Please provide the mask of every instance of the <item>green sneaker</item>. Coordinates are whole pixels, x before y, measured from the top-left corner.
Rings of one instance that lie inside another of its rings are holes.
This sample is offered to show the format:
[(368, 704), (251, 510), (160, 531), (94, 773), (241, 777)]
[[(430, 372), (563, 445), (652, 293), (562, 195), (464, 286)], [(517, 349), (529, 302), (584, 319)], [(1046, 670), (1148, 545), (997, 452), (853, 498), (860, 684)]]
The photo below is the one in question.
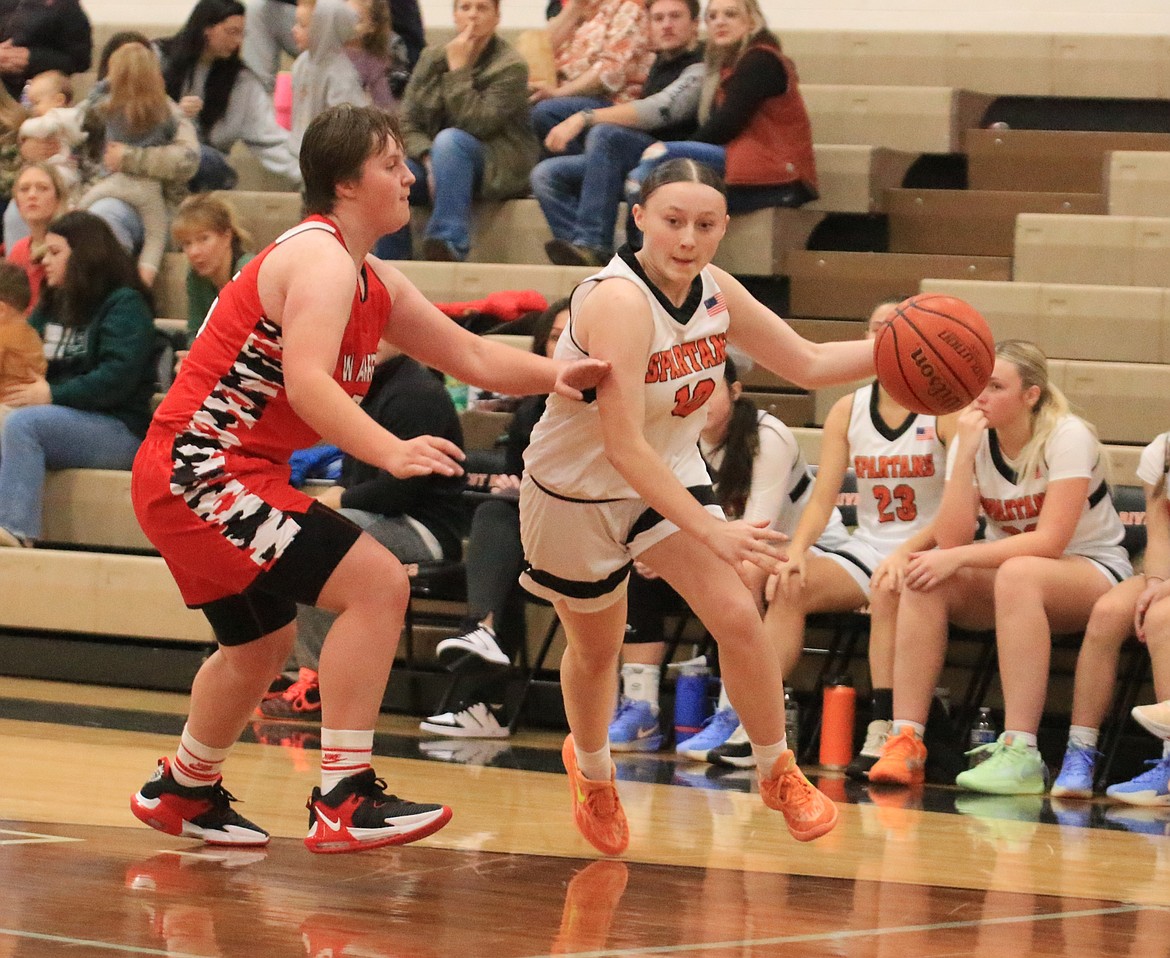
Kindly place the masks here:
[(1046, 768), (1039, 752), (1020, 741), (1007, 742), (1004, 732), (992, 746), (982, 746), (975, 751), (986, 751), (991, 753), (982, 763), (957, 775), (955, 782), (959, 787), (978, 792), (1003, 795), (1040, 794), (1046, 790)]

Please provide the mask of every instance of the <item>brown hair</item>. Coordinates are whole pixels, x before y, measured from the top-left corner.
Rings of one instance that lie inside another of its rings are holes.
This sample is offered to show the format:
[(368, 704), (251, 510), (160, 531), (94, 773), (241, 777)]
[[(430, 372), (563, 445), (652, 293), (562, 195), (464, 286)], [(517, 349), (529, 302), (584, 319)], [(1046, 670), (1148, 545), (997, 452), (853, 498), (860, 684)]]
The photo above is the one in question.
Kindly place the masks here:
[(252, 237), (240, 223), (239, 216), (235, 208), (221, 193), (192, 194), (182, 201), (176, 212), (171, 231), (175, 241), (181, 245), (184, 236), (203, 229), (216, 233), (230, 232), (232, 236), (232, 264), (252, 245)]
[(710, 186), (721, 194), (726, 201), (727, 189), (723, 179), (712, 167), (690, 158), (675, 158), (657, 165), (641, 183), (639, 202), (644, 207), (651, 196), (660, 188), (673, 182), (695, 182)]
[(392, 140), (401, 147), (403, 143), (397, 118), (377, 107), (342, 104), (323, 111), (311, 121), (304, 135), (300, 152), (300, 166), (304, 184), (305, 210), (307, 214), (327, 214), (332, 212), (336, 203), (336, 188), (339, 184), (358, 180), (365, 161), (383, 151)]
[(109, 114), (122, 117), (132, 135), (141, 135), (170, 118), (170, 105), (158, 59), (152, 50), (135, 43), (127, 43), (117, 49), (110, 57), (108, 79), (110, 92), (106, 107)]
[(0, 260), (0, 302), (19, 312), (23, 313), (27, 311), (31, 298), (31, 289), (27, 273), (23, 268), (7, 260)]

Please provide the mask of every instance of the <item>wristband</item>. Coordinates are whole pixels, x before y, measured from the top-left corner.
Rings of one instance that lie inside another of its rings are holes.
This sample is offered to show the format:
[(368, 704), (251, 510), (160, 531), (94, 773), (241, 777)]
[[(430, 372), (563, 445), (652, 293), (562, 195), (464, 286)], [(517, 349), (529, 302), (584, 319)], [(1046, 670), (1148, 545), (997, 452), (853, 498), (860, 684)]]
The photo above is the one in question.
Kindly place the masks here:
[(583, 130), (590, 130), (594, 124), (594, 111), (591, 109), (587, 109), (579, 112), (583, 122)]

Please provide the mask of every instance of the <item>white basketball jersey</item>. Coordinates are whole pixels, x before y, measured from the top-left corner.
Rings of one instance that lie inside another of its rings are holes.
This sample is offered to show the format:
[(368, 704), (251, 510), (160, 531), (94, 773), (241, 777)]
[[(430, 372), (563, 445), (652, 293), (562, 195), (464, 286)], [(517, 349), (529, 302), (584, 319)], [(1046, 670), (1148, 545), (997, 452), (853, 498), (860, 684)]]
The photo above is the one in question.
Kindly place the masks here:
[[(632, 254), (627, 261), (619, 253), (603, 270), (582, 282), (572, 294), (569, 323), (556, 348), (555, 359), (578, 359), (588, 355), (575, 337), (575, 318), (583, 302), (604, 281), (629, 280), (641, 289), (650, 308), (653, 322), (651, 346), (646, 365), (644, 437), (686, 487), (710, 485), (710, 478), (698, 449), (698, 438), (706, 420), (705, 404), (723, 374), (729, 314), (724, 298), (709, 271), (704, 268), (683, 307), (675, 309), (650, 282)], [(596, 401), (574, 401), (552, 394), (524, 457), (526, 470), (541, 487), (563, 497), (593, 501), (640, 498), (606, 458)], [(622, 323), (622, 316), (611, 316), (610, 322)]]
[(1124, 529), (1109, 493), (1104, 460), (1099, 442), (1085, 423), (1072, 414), (1060, 418), (1048, 441), (1035, 475), (1029, 479), (1020, 479), (1012, 465), (1002, 453), (994, 430), (985, 430), (975, 460), (975, 478), (982, 510), (986, 518), (985, 539), (996, 540), (1035, 529), (1049, 482), (1067, 478), (1090, 478), (1088, 495), (1065, 554), (1089, 557), (1118, 572), (1121, 579), (1130, 574), (1128, 555), (1120, 544), (1124, 536)]
[[(743, 518), (750, 520), (770, 518), (774, 529), (791, 538), (812, 495), (815, 479), (791, 429), (780, 420), (763, 411), (757, 411), (760, 445), (760, 453), (754, 465), (751, 489)], [(769, 484), (770, 477), (757, 475), (765, 460), (771, 466), (780, 463), (788, 463), (786, 475), (781, 483), (783, 490), (779, 497), (765, 496), (768, 501), (777, 503), (771, 511), (774, 515), (764, 515), (759, 508), (753, 509), (754, 490), (759, 486)], [(842, 520), (839, 509), (834, 506), (825, 530), (817, 544), (829, 548), (849, 540), (849, 534)], [(725, 451), (723, 446), (713, 450), (701, 441), (700, 448), (713, 474), (722, 467)], [(775, 450), (768, 450), (769, 445), (775, 445)]]
[(858, 488), (856, 537), (886, 555), (931, 522), (940, 506), (945, 479), (946, 452), (939, 436), (936, 416), (911, 413), (898, 427), (888, 427), (878, 413), (879, 394), (875, 383), (854, 392), (847, 436)]

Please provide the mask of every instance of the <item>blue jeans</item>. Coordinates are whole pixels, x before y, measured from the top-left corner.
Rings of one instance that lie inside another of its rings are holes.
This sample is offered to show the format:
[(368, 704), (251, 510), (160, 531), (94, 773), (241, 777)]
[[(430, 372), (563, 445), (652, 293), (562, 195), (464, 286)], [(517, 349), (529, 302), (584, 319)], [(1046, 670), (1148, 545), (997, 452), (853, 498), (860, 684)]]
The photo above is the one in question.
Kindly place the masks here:
[(555, 156), (538, 163), (531, 175), (531, 186), (555, 238), (608, 253), (613, 250), (615, 225), (618, 207), (622, 199), (626, 176), (638, 164), (643, 150), (655, 141), (654, 137), (642, 131), (603, 123), (593, 128), (586, 134), (584, 154)]
[(123, 422), (108, 415), (53, 404), (16, 408), (7, 417), (0, 432), (0, 526), (21, 537), (37, 539), (41, 532), (45, 469), (85, 468), (130, 470), (141, 440)]
[[(626, 198), (631, 212), (634, 204), (640, 201), (641, 184), (655, 167), (669, 160), (680, 158), (693, 159), (710, 167), (722, 177), (724, 173), (726, 156), (726, 147), (695, 141), (669, 141), (664, 144), (666, 151), (659, 158), (639, 162), (630, 173), (626, 181)], [(627, 220), (627, 236), (633, 248), (640, 248), (642, 236), (634, 223), (632, 213)]]
[[(552, 128), (575, 113), (589, 109), (600, 109), (612, 105), (611, 101), (595, 97), (581, 96), (566, 96), (543, 100), (530, 108), (530, 123), (541, 145)], [(566, 146), (565, 154), (578, 154), (584, 150), (584, 137), (578, 136)]]
[(94, 202), (88, 211), (107, 223), (119, 243), (132, 256), (136, 257), (141, 250), (145, 235), (142, 221), (136, 210), (125, 201), (111, 197), (105, 197)]
[[(472, 200), (482, 179), (484, 167), (484, 149), (482, 141), (457, 127), (441, 129), (432, 142), (430, 156), (435, 184), (432, 213), (425, 229), (424, 236), (445, 241), (452, 246), (461, 259), (466, 259), (470, 249), (470, 225)], [(381, 238), (375, 248), (375, 254), (386, 259), (410, 259), (411, 248), (409, 225), (397, 233)], [(410, 197), (411, 205), (428, 205), (432, 201), (428, 195), (425, 168), (414, 160), (407, 161), (416, 178)]]

